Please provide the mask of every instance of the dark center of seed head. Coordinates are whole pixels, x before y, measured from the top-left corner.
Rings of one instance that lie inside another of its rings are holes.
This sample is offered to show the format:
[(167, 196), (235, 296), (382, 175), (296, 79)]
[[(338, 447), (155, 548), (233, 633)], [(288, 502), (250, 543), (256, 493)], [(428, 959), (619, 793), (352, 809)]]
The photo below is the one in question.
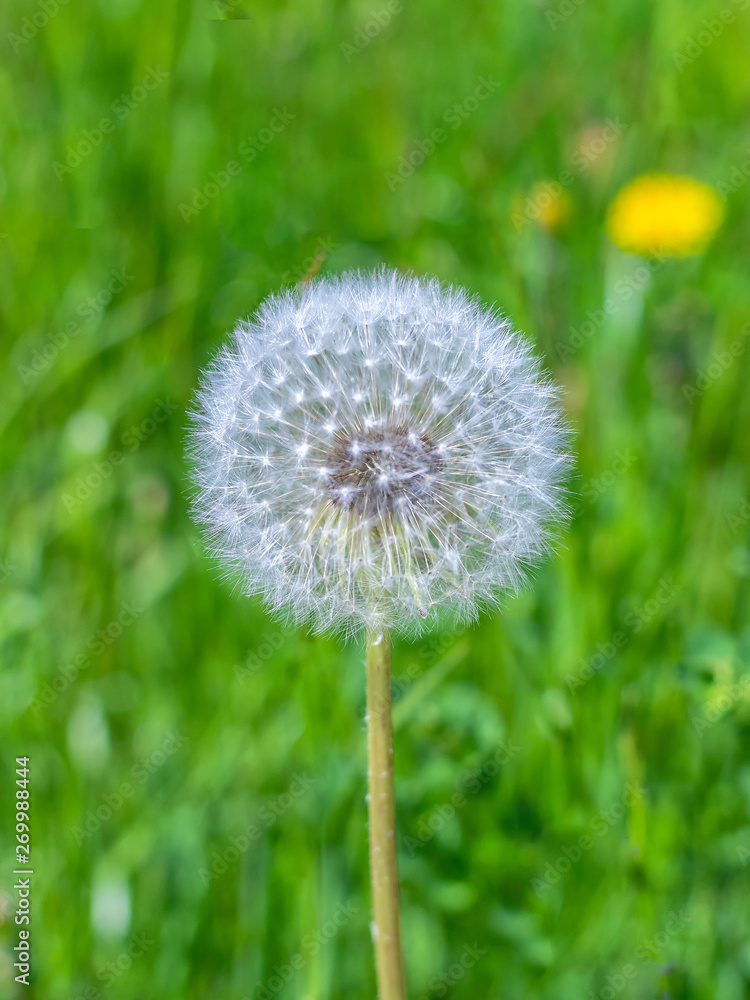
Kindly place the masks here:
[(346, 510), (353, 510), (362, 515), (367, 516), (381, 512), (395, 512), (401, 509), (408, 510), (410, 505), (423, 505), (436, 495), (436, 478), (443, 469), (444, 462), (431, 440), (418, 432), (402, 427), (373, 430), (357, 435), (341, 435), (336, 441), (326, 463), (325, 489), (332, 502)]

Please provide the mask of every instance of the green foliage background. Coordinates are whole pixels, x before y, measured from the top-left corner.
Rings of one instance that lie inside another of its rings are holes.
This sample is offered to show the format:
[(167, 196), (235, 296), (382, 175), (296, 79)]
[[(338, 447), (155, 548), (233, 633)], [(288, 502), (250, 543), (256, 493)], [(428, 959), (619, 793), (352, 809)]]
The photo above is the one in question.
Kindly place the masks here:
[[(130, 0), (13, 2), (2, 16), (0, 231), (2, 526), (0, 585), (3, 883), (0, 996), (45, 998), (374, 998), (369, 930), (362, 650), (280, 626), (218, 578), (187, 515), (186, 410), (199, 373), (238, 316), (251, 313), (265, 295), (299, 279), (324, 244), (323, 273), (383, 262), (468, 286), (527, 331), (562, 384), (577, 436), (572, 523), (557, 555), (539, 570), (528, 592), (462, 635), (441, 631), (413, 646), (397, 644), (397, 800), (405, 941), (411, 997), (571, 1000), (593, 997), (750, 998), (750, 704), (748, 698), (748, 456), (749, 187), (750, 9), (726, 0), (732, 23), (716, 22), (723, 2), (405, 2), (364, 46), (383, 2), (141, 2)], [(729, 191), (724, 224), (705, 255), (649, 268), (608, 244), (603, 227), (607, 204), (627, 179), (652, 169), (686, 173)], [(13, 758), (32, 759), (33, 986), (13, 984)], [(568, 184), (569, 219), (555, 234), (533, 221), (513, 224), (535, 183), (560, 177), (610, 120), (627, 127)], [(388, 177), (476, 88), (481, 76), (497, 85), (401, 184)], [(239, 172), (193, 216), (186, 206), (233, 160)], [(707, 381), (700, 375), (735, 344), (738, 352)], [(125, 287), (106, 298), (112, 271), (125, 270)], [(485, 952), (468, 971), (459, 964), (467, 946)], [(242, 143), (261, 135), (254, 158), (238, 153)], [(277, 114), (294, 117), (263, 141)]]

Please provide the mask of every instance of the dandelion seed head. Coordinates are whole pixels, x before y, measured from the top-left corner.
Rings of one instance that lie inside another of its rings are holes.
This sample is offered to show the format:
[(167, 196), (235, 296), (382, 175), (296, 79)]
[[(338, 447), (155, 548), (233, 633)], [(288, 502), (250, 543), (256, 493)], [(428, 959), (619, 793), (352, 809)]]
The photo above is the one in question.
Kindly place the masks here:
[(558, 390), (542, 372), (526, 341), (505, 320), (458, 289), (444, 289), (439, 282), (383, 270), (315, 280), (298, 290), (268, 297), (253, 319), (241, 322), (207, 371), (198, 397), (191, 443), (196, 484), (195, 515), (208, 531), (215, 556), (248, 594), (261, 594), (271, 608), (319, 631), (387, 628), (412, 634), (422, 631), (442, 608), (462, 622), (521, 586), (528, 568), (548, 548), (551, 528), (565, 514), (560, 487), (568, 467), (568, 434), (558, 405)]

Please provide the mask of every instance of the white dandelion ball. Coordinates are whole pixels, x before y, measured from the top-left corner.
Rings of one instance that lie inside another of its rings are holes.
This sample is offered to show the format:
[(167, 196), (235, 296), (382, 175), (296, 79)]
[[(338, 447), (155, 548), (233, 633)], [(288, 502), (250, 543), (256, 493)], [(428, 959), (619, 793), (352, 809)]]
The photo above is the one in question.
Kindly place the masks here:
[(415, 634), (442, 608), (464, 622), (521, 585), (527, 569), (547, 548), (550, 529), (564, 514), (560, 485), (568, 466), (568, 434), (558, 405), (558, 390), (542, 372), (528, 345), (507, 321), (456, 288), (444, 289), (439, 282), (384, 270), (369, 274), (348, 273), (268, 297), (254, 318), (240, 323), (207, 372), (198, 398), (192, 442), (197, 494), (193, 511), (209, 533), (214, 554), (249, 594), (261, 594), (271, 608), (317, 630), (393, 629)]

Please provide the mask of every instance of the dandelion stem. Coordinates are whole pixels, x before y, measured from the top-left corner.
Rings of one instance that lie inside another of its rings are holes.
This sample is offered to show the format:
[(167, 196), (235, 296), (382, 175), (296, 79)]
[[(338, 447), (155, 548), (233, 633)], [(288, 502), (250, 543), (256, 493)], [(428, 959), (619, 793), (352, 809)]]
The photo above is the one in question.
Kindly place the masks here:
[(370, 860), (374, 918), (372, 929), (375, 949), (379, 1000), (405, 1000), (406, 994), (401, 944), (395, 828), (391, 695), (391, 655), (390, 638), (386, 632), (367, 632), (367, 691)]

